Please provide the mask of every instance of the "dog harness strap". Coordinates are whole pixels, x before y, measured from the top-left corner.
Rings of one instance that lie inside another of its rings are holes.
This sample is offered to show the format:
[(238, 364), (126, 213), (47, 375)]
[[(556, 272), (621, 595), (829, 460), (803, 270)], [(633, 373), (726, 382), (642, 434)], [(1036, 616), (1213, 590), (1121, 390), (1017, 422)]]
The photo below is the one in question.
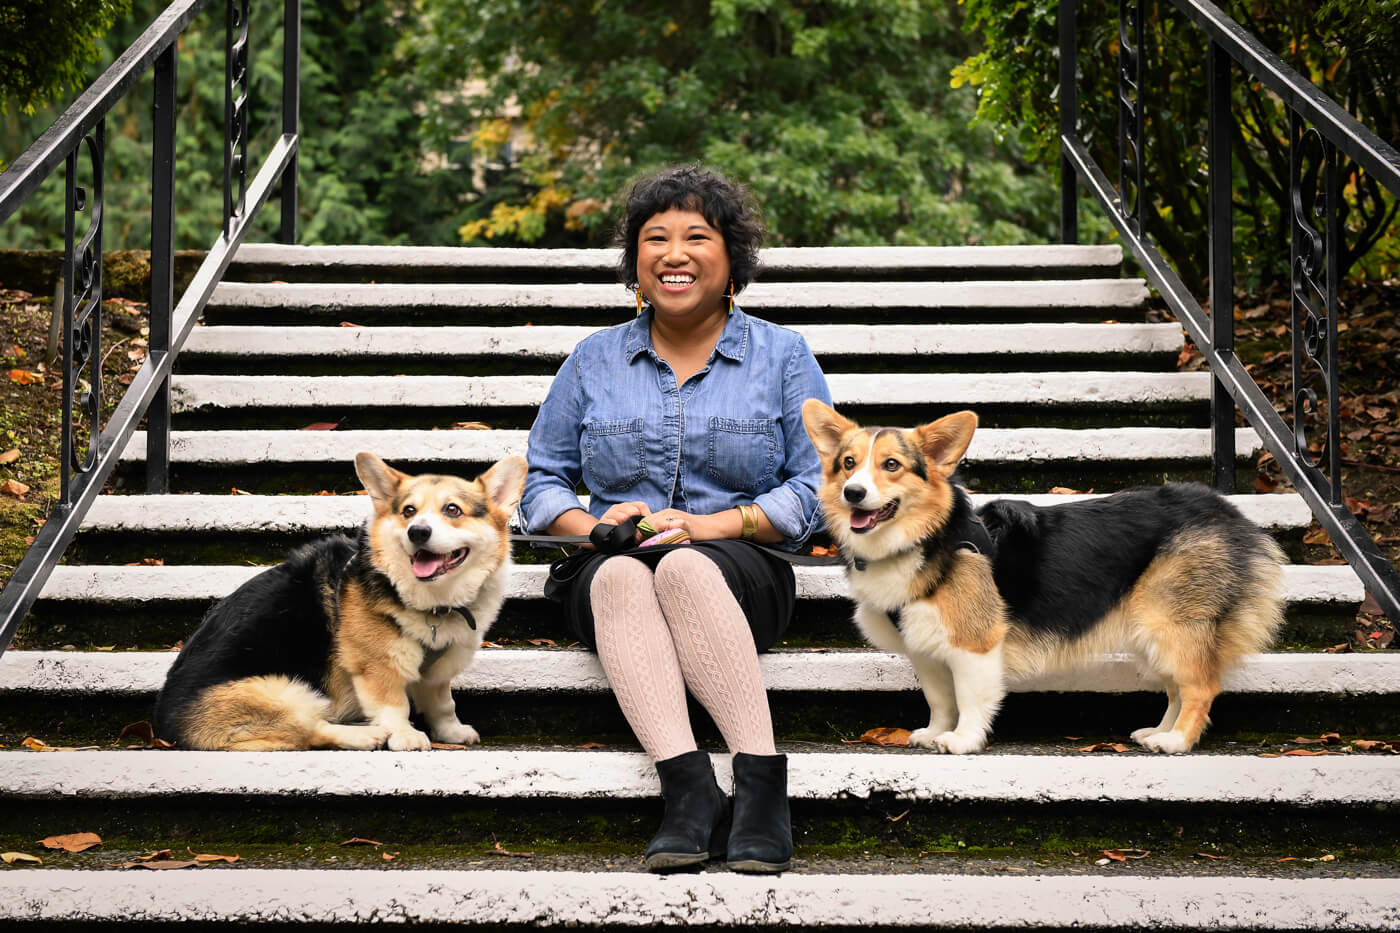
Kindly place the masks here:
[[(450, 606), (441, 606), (429, 610), (430, 614), (437, 616), (443, 616), (455, 611), (461, 614), (464, 618), (471, 630), (475, 631), (477, 627), (476, 621), (470, 610), (465, 606), (456, 607)], [(436, 633), (436, 626), (433, 626), (434, 638)]]

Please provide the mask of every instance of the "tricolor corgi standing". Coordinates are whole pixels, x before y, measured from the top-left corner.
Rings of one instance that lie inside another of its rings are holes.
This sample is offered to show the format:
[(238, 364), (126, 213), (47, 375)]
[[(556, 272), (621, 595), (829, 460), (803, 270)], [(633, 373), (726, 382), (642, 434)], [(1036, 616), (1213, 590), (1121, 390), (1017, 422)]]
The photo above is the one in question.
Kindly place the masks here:
[(213, 606), (178, 656), (157, 699), (156, 734), (186, 749), (283, 750), (315, 748), (418, 750), (430, 748), (430, 737), (410, 724), (410, 700), (423, 716), (434, 741), (467, 744), (480, 740), (476, 730), (458, 720), (450, 687), (452, 678), (468, 665), (502, 606), (510, 563), (508, 520), (522, 493), (527, 467), (523, 457), (506, 457), (474, 481), (443, 475), (408, 476), (364, 451), (356, 456), (355, 468), (372, 501), (373, 512), (357, 537), (334, 535), (302, 547)]
[(874, 646), (909, 657), (930, 707), (929, 725), (912, 733), (910, 744), (958, 754), (982, 750), (1009, 680), (1083, 662), (1098, 651), (1131, 650), (1165, 685), (1169, 705), (1161, 723), (1133, 732), (1133, 740), (1154, 751), (1179, 754), (1195, 747), (1226, 672), (1246, 655), (1266, 649), (1282, 621), (1281, 548), (1209, 487), (1179, 484), (1133, 489), (1096, 499), (1043, 507), (1001, 499), (975, 511), (965, 490), (950, 480), (978, 425), (974, 412), (962, 411), (913, 429), (862, 428), (814, 398), (803, 407), (804, 424), (825, 466), (821, 498), (828, 527), (846, 561), (857, 626)]

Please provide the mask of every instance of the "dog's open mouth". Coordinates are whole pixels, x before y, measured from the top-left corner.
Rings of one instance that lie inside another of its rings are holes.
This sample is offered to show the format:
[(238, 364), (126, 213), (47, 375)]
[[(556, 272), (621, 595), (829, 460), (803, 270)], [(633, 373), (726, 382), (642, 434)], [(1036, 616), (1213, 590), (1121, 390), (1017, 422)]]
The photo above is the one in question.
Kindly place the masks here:
[(850, 527), (852, 531), (858, 534), (868, 533), (880, 523), (893, 517), (898, 507), (898, 500), (894, 499), (877, 511), (858, 509), (852, 509), (850, 516)]
[(464, 547), (446, 554), (440, 554), (425, 550), (418, 550), (412, 557), (413, 572), (419, 580), (426, 581), (435, 579), (457, 567), (467, 559), (470, 548)]

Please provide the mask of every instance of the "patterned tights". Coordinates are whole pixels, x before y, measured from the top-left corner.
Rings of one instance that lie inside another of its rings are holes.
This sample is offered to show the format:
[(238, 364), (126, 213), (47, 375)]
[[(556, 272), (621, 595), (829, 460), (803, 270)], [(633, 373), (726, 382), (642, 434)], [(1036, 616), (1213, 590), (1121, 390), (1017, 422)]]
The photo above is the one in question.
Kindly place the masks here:
[(770, 712), (749, 624), (717, 565), (699, 552), (682, 547), (664, 556), (653, 571), (636, 559), (620, 555), (604, 562), (593, 578), (590, 591), (598, 656), (623, 712), (641, 744), (654, 761), (665, 760), (697, 749), (686, 706), (687, 687), (712, 717), (732, 753), (775, 755)]

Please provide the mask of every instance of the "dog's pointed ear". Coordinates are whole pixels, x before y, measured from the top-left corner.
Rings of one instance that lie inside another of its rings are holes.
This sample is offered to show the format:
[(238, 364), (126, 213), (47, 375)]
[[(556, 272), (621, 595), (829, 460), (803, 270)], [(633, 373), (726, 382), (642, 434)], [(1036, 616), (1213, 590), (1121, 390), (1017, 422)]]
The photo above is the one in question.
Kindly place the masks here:
[(804, 426), (819, 456), (824, 463), (834, 456), (840, 446), (841, 439), (858, 425), (843, 416), (817, 398), (810, 398), (803, 403), (802, 412)]
[(528, 467), (526, 459), (516, 454), (502, 459), (480, 476), (478, 480), (483, 486), (488, 497), (499, 507), (508, 514), (514, 512), (522, 495)]
[(978, 417), (973, 411), (961, 411), (946, 416), (931, 423), (915, 428), (913, 432), (917, 445), (935, 471), (945, 478), (953, 474), (970, 443), (978, 424)]
[(386, 464), (382, 459), (371, 453), (361, 451), (355, 456), (355, 467), (357, 475), (372, 500), (377, 511), (384, 511), (391, 503), (406, 475)]

